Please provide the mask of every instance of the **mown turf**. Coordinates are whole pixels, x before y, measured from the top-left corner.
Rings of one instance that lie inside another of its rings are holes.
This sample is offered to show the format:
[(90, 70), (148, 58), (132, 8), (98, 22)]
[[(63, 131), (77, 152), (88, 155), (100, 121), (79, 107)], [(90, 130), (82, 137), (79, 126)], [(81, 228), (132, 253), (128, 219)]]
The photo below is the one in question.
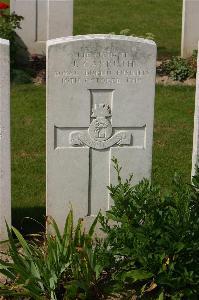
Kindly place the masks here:
[[(41, 220), (45, 213), (45, 86), (22, 85), (12, 86), (11, 121), (12, 119), (12, 196), (13, 218), (14, 224), (20, 227), (22, 223), (23, 217), (29, 216)], [(153, 180), (161, 185), (165, 189), (169, 189), (174, 172), (179, 171), (182, 175), (185, 181), (190, 182), (192, 140), (194, 99), (195, 87), (163, 86), (158, 86), (156, 90), (155, 120), (153, 158)], [(26, 227), (31, 231), (36, 228), (34, 222), (25, 219)]]
[(156, 38), (155, 39), (158, 45), (158, 51), (159, 57), (165, 56), (180, 55), (181, 24), (182, 6), (182, 0), (104, 0), (75, 0), (74, 5), (74, 34), (105, 33), (115, 32), (117, 35), (122, 29), (129, 28), (134, 35), (141, 36), (149, 32), (154, 34)]
[(162, 188), (169, 188), (171, 184), (171, 181), (175, 171), (180, 172), (185, 182), (190, 182), (191, 170), (192, 139), (193, 131), (194, 96), (195, 92), (195, 87), (169, 86), (157, 86), (156, 93), (155, 116), (154, 137), (153, 160), (153, 177), (154, 181), (160, 184)]
[[(40, 220), (45, 213), (45, 87), (38, 87), (31, 85), (18, 85), (12, 87), (11, 104), (11, 116), (12, 160), (12, 202), (13, 218), (14, 224), (19, 226), (21, 223), (21, 216), (30, 216)], [(29, 220), (25, 220), (26, 224), (28, 221), (28, 226), (35, 228), (35, 224)]]
[[(182, 0), (74, 0), (74, 35), (80, 34), (105, 33), (115, 32), (117, 35), (122, 30), (127, 28), (131, 30), (132, 33), (138, 36), (142, 36), (149, 32), (155, 34), (155, 40), (158, 45), (158, 53), (159, 57), (165, 56), (180, 55), (181, 26), (182, 6)], [(3, 1), (9, 3), (9, 0), (5, 0)]]

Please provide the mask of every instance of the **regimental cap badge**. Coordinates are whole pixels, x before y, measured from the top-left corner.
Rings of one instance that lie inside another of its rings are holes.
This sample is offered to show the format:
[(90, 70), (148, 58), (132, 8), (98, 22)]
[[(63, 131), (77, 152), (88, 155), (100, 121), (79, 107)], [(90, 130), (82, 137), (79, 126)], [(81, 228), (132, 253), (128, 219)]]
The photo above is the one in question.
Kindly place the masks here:
[(100, 117), (110, 117), (111, 115), (111, 110), (109, 105), (105, 104), (95, 104), (94, 108), (92, 109), (92, 113), (91, 117), (97, 118)]

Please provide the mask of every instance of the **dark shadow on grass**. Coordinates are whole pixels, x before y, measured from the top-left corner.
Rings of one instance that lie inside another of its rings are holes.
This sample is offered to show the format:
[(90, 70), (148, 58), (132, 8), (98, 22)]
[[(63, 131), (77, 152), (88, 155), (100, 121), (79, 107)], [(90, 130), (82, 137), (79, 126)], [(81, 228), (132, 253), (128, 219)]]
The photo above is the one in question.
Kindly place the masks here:
[(23, 208), (12, 208), (12, 225), (18, 229), (23, 234), (27, 234), (43, 232), (45, 231), (45, 217), (46, 213), (45, 211), (45, 207), (32, 207), (34, 208), (29, 207), (25, 207)]

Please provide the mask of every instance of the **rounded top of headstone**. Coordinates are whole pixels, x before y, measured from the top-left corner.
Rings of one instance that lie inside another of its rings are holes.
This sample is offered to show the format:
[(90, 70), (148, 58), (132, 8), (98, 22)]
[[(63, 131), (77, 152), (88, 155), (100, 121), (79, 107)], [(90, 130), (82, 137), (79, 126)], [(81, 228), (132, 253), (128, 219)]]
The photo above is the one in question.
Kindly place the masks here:
[(152, 40), (137, 37), (121, 35), (105, 34), (91, 34), (89, 35), (81, 35), (64, 37), (53, 39), (47, 41), (47, 47), (58, 44), (70, 42), (90, 40), (115, 40), (120, 41), (118, 40), (125, 41), (129, 41), (146, 44), (156, 46), (156, 43)]
[(7, 45), (11, 44), (10, 43), (9, 40), (4, 39), (0, 38), (0, 44)]

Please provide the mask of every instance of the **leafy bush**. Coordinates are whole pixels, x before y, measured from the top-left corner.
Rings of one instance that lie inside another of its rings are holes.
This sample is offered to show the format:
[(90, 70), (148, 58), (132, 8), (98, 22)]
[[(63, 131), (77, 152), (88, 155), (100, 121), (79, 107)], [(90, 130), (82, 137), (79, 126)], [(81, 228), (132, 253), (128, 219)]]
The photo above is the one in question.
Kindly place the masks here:
[[(10, 41), (10, 49), (11, 63), (12, 67), (15, 63), (16, 59), (16, 54), (19, 46), (16, 40), (16, 35), (15, 31), (16, 29), (20, 29), (20, 23), (23, 19), (23, 17), (18, 15), (14, 13), (8, 14), (0, 13), (0, 38), (6, 39)], [(4, 4), (3, 8), (4, 7), (7, 9), (9, 6), (6, 7)], [(0, 10), (2, 10), (1, 7), (2, 6), (0, 6)]]
[[(121, 35), (123, 35), (137, 37), (137, 35), (136, 35), (132, 33), (131, 33), (130, 29), (127, 28), (122, 30), (118, 33)], [(141, 38), (149, 39), (151, 40), (155, 40), (155, 35), (152, 33), (146, 33), (142, 36), (138, 36)], [(116, 34), (115, 32), (111, 32), (111, 34)]]
[[(98, 218), (96, 218), (87, 234), (82, 229), (82, 220), (79, 221), (75, 229), (73, 225), (73, 214), (71, 210), (66, 220), (64, 232), (62, 236), (55, 221), (51, 218), (47, 219), (50, 226), (51, 224), (52, 233), (47, 233), (43, 244), (38, 245), (35, 241), (27, 242), (22, 236), (18, 230), (12, 227), (11, 231), (7, 226), (9, 241), (9, 252), (12, 262), (5, 262), (0, 259), (0, 272), (12, 280), (9, 286), (0, 285), (0, 295), (7, 295), (21, 298), (24, 296), (42, 300), (47, 299), (55, 300), (59, 299), (97, 299), (101, 294), (101, 286), (100, 281), (103, 268), (102, 263), (98, 256), (98, 248), (101, 247), (99, 242), (94, 244), (92, 238)], [(17, 246), (11, 233), (14, 233), (18, 241), (18, 246)]]
[(189, 64), (192, 70), (191, 78), (192, 77), (196, 78), (194, 77), (196, 77), (197, 69), (197, 62), (198, 52), (197, 50), (193, 50), (192, 56), (188, 59)]
[(30, 83), (32, 82), (32, 78), (30, 74), (29, 74), (23, 70), (17, 69), (13, 69), (11, 73), (11, 80), (13, 83), (20, 84), (25, 84)]
[[(126, 299), (132, 299), (132, 294), (140, 299), (180, 299), (187, 300), (198, 299), (199, 291), (199, 171), (193, 178), (193, 184), (185, 185), (177, 174), (174, 178), (172, 191), (167, 195), (162, 195), (159, 187), (144, 179), (139, 184), (131, 186), (132, 175), (127, 181), (122, 181), (120, 174), (121, 169), (116, 159), (113, 159), (118, 178), (118, 185), (109, 187), (114, 204), (105, 216), (99, 214), (86, 234), (83, 228), (83, 222), (80, 218), (75, 228), (73, 224), (73, 214), (70, 210), (62, 235), (56, 223), (52, 218), (48, 218), (48, 222), (51, 227), (51, 233), (47, 233), (43, 243), (36, 241), (27, 242), (15, 228), (8, 229), (11, 262), (0, 261), (0, 272), (10, 278), (11, 282), (6, 286), (0, 286), (0, 295), (10, 295), (22, 299), (23, 295), (32, 299), (71, 300), (81, 300), (106, 299), (105, 295), (117, 292)], [(94, 231), (99, 218), (103, 231), (106, 235), (103, 240), (94, 239)], [(12, 233), (16, 236), (19, 246), (15, 242)]]
[(162, 196), (159, 187), (153, 185), (146, 179), (142, 180), (139, 184), (132, 186), (129, 179), (122, 183), (120, 175), (121, 168), (118, 166), (118, 162), (114, 159), (115, 166), (118, 176), (118, 185), (109, 187), (114, 204), (106, 216), (100, 216), (103, 231), (107, 234), (107, 242), (109, 246), (110, 253), (117, 258), (115, 267), (116, 271), (113, 277), (121, 284), (130, 285), (131, 289), (135, 289), (141, 298), (148, 296), (152, 299), (185, 299), (197, 299), (199, 292), (199, 174), (193, 178), (193, 185), (184, 185), (179, 177), (175, 176), (173, 189), (170, 195)]
[(159, 68), (158, 66), (157, 72), (161, 75), (167, 75), (174, 80), (179, 81), (183, 81), (189, 78), (194, 78), (196, 77), (197, 67), (197, 51), (193, 51), (193, 53), (191, 57), (187, 59), (177, 56), (173, 57), (170, 59), (163, 61)]

